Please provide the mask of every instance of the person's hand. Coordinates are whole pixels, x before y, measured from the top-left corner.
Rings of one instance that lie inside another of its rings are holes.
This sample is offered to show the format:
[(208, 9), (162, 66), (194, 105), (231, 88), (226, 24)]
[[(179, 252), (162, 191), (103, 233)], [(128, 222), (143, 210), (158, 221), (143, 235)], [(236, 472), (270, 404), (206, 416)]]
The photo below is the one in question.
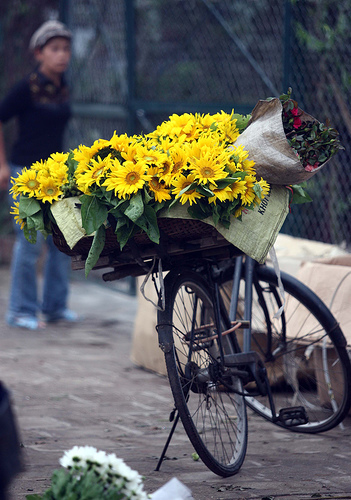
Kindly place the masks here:
[(10, 169), (7, 163), (5, 163), (0, 166), (0, 190), (8, 190), (10, 177)]

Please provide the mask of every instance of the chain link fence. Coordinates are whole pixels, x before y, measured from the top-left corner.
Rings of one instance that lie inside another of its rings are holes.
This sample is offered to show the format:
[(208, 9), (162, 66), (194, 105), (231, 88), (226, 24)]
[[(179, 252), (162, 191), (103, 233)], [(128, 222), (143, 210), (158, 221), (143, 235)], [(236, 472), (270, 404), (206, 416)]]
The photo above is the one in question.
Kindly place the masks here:
[(101, 137), (108, 138), (114, 133), (138, 133), (152, 130), (172, 113), (229, 111), (233, 108), (240, 113), (249, 113), (259, 99), (278, 95), (291, 86), (295, 98), (303, 109), (324, 123), (328, 118), (332, 126), (339, 130), (344, 149), (307, 183), (307, 189), (314, 203), (294, 206), (283, 228), (283, 232), (302, 237), (331, 243), (350, 244), (350, 184), (348, 172), (351, 158), (350, 71), (350, 33), (351, 7), (348, 0), (217, 0), (76, 0), (56, 3), (74, 33), (73, 57), (69, 76), (72, 88), (75, 113), (67, 135), (67, 148), (90, 143)]

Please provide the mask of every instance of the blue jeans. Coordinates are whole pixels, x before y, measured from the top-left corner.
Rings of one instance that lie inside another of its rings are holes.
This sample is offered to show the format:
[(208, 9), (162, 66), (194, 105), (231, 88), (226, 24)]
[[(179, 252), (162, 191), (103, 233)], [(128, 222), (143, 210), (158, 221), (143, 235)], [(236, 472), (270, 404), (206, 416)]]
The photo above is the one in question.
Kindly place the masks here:
[[(16, 240), (14, 245), (11, 268), (11, 286), (8, 310), (8, 317), (20, 317), (27, 316), (36, 317), (39, 311), (52, 319), (59, 316), (67, 307), (69, 288), (70, 258), (58, 250), (50, 236), (45, 240), (42, 234), (38, 232), (37, 237), (37, 242), (33, 244), (27, 241), (19, 225), (15, 223)], [(43, 288), (42, 299), (38, 299), (37, 276), (37, 265), (45, 242), (47, 246), (47, 252), (43, 276)], [(11, 170), (12, 176), (17, 176), (17, 172), (20, 172), (22, 167), (12, 166)], [(11, 205), (13, 201), (11, 197)]]

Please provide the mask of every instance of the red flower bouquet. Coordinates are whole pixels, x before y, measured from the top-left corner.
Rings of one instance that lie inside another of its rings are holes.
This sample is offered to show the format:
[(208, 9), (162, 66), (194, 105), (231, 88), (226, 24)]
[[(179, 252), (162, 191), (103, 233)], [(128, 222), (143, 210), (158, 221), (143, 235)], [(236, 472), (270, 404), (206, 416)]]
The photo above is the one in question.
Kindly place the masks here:
[(249, 159), (255, 161), (256, 174), (271, 184), (284, 185), (297, 184), (307, 180), (323, 167), (326, 163), (341, 147), (337, 131), (320, 122), (315, 118), (299, 108), (297, 102), (291, 99), (291, 88), (288, 93), (276, 98), (259, 101), (253, 110), (247, 127), (235, 142), (235, 146), (242, 145), (244, 149), (249, 151)]

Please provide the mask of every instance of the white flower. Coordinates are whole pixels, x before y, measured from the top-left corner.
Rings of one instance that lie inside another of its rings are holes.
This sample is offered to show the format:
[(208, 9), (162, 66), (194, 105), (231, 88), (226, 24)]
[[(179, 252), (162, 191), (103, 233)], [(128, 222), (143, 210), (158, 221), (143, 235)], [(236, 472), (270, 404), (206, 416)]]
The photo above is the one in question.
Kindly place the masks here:
[(108, 455), (103, 451), (98, 451), (96, 448), (88, 446), (82, 447), (75, 446), (70, 450), (65, 452), (60, 461), (61, 466), (70, 469), (80, 470), (85, 469), (93, 469), (106, 483), (118, 488), (119, 491), (124, 494), (126, 500), (147, 500), (148, 496), (143, 490), (142, 479), (138, 472), (132, 469), (121, 459), (116, 457), (114, 453)]
[(77, 466), (81, 467), (85, 467), (87, 458), (89, 458), (93, 456), (97, 453), (97, 449), (92, 447), (85, 446), (85, 447), (74, 446), (71, 450), (65, 452), (63, 456), (59, 461), (61, 466), (67, 468), (75, 467)]

